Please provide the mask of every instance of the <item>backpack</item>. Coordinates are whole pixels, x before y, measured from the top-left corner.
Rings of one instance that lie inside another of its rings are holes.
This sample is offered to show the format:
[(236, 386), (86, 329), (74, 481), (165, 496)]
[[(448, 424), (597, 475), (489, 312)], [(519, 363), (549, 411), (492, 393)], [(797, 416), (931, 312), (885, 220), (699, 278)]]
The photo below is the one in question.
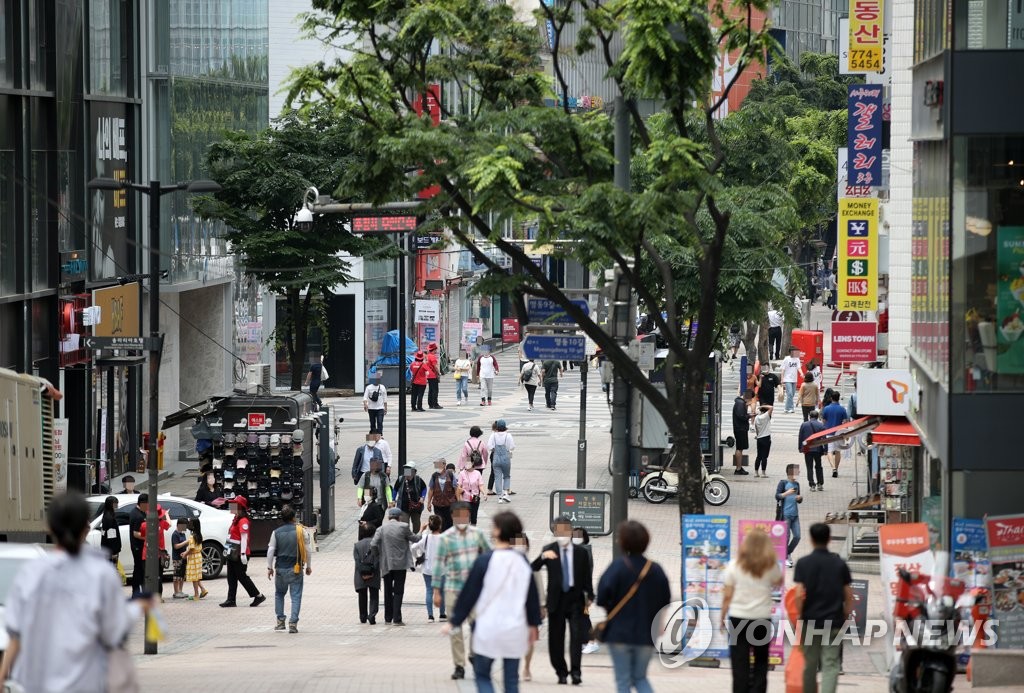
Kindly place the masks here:
[(521, 377), (521, 381), (525, 383), (531, 380), (533, 376), (534, 372), (534, 364), (531, 362), (530, 368), (522, 373)]
[(371, 580), (375, 575), (377, 566), (373, 559), (372, 553), (372, 549), (368, 547), (360, 556), (356, 568), (360, 576), (364, 580)]
[(474, 449), (469, 443), (471, 442), (467, 440), (467, 445), (470, 449), (469, 460), (472, 467), (478, 469), (483, 466), (482, 455), (480, 449), (483, 443), (479, 442), (478, 446)]

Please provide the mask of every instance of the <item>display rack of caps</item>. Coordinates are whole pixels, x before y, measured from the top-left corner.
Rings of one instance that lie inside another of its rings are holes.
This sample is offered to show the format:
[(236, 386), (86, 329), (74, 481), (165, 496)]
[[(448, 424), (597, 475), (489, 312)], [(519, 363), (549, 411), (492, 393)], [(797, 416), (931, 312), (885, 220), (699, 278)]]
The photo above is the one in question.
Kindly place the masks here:
[(277, 519), (283, 504), (300, 505), (304, 501), (303, 466), (302, 455), (305, 434), (301, 429), (288, 433), (227, 433), (214, 438), (212, 470), (215, 476), (217, 489), (223, 491), (225, 499), (229, 501), (236, 496), (245, 496), (249, 503), (249, 515), (255, 519)]

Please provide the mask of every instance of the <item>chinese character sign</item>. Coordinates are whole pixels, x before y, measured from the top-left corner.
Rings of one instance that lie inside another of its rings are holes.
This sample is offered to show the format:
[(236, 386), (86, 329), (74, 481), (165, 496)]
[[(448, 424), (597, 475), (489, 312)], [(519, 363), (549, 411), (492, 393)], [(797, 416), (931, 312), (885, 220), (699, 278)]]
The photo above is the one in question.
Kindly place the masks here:
[(839, 263), (837, 288), (838, 292), (838, 310), (872, 311), (877, 309), (878, 264), (877, 260), (878, 242), (877, 228), (879, 215), (877, 198), (842, 198), (839, 203), (839, 217), (837, 235)]
[(884, 36), (883, 31), (883, 0), (850, 0), (849, 18), (849, 48), (846, 67), (849, 73), (883, 73)]
[(881, 186), (882, 170), (882, 126), (883, 120), (882, 85), (849, 85), (848, 90), (848, 135), (847, 139), (848, 169), (848, 185), (859, 186)]

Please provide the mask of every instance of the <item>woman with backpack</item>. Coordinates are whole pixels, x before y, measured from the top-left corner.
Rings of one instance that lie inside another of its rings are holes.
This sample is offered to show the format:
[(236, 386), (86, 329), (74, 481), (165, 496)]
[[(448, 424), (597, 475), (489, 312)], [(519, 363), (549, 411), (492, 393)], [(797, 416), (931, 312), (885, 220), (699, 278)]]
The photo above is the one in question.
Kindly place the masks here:
[(442, 532), (453, 526), (451, 510), (451, 505), (457, 501), (456, 479), (454, 474), (446, 468), (446, 460), (442, 458), (435, 461), (435, 471), (431, 476), (428, 484), (425, 508), (442, 518)]
[(533, 410), (535, 392), (541, 381), (539, 373), (535, 363), (532, 359), (527, 359), (522, 367), (519, 380), (526, 390), (528, 398), (528, 404), (529, 410)]
[(507, 425), (504, 419), (500, 419), (494, 422), (493, 431), (487, 442), (492, 469), (495, 477), (495, 491), (499, 498), (499, 502), (511, 503), (510, 492), (510, 472), (512, 452), (515, 448), (514, 438), (507, 430)]

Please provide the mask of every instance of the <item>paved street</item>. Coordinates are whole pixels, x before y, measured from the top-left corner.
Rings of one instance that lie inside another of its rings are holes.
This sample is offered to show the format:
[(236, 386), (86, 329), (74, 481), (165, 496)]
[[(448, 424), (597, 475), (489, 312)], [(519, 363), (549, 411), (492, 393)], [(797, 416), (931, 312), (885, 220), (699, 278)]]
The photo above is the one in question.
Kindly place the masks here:
[[(320, 539), (311, 577), (307, 577), (299, 635), (273, 632), (272, 584), (266, 581), (264, 559), (254, 559), (249, 570), (271, 599), (259, 608), (220, 609), (217, 605), (224, 597), (227, 583), (222, 577), (208, 585), (212, 596), (199, 603), (169, 601), (162, 607), (170, 631), (157, 656), (139, 658), (144, 689), (202, 690), (225, 685), (252, 691), (289, 689), (308, 691), (390, 691), (402, 687), (420, 690), (473, 690), (471, 681), (452, 682), (448, 643), (437, 626), (426, 624), (421, 575), (411, 574), (407, 583), (405, 627), (359, 625), (351, 555), (357, 511), (347, 473), (351, 452), (367, 427), (359, 398), (329, 400), (333, 416), (345, 416), (338, 490), (338, 531)], [(548, 491), (574, 485), (579, 402), (578, 371), (569, 371), (562, 382), (557, 411), (527, 410), (524, 391), (514, 387), (512, 375), (500, 375), (496, 383), (497, 396), (493, 407), (454, 406), (454, 385), (446, 380), (441, 400), (444, 410), (410, 414), (409, 457), (423, 468), (437, 455), (453, 459), (471, 424), (488, 430), (491, 420), (505, 417), (517, 443), (512, 469), (514, 501), (508, 508), (521, 516), (535, 549), (547, 540)], [(733, 517), (734, 543), (737, 519), (771, 519), (774, 510), (773, 489), (787, 462), (803, 461), (796, 451), (795, 434), (800, 416), (779, 414), (768, 479), (727, 476), (733, 495), (723, 510)], [(629, 502), (630, 516), (648, 525), (654, 536), (648, 555), (666, 569), (678, 597), (680, 580), (678, 512), (673, 502), (654, 506), (640, 499)], [(588, 487), (609, 488), (610, 417), (597, 375), (591, 372), (588, 391)], [(852, 690), (885, 691), (882, 652), (847, 650), (842, 688)], [(685, 682), (712, 691), (729, 691), (731, 677), (727, 666), (719, 670), (689, 668), (670, 670), (654, 662), (651, 667), (651, 679), (660, 691)], [(805, 528), (831, 510), (844, 508), (852, 492), (852, 474), (848, 468), (837, 484), (827, 479), (825, 493), (807, 493), (801, 511)], [(613, 684), (611, 663), (605, 652), (584, 656), (583, 683), (593, 690), (609, 690)], [(535, 657), (531, 690), (552, 687), (556, 680), (542, 644)], [(195, 476), (183, 473), (190, 467), (179, 463), (176, 477), (164, 483), (165, 490), (192, 495)], [(598, 575), (611, 560), (611, 538), (596, 538), (593, 546)], [(870, 616), (881, 614), (881, 594), (876, 575), (872, 582)], [(391, 412), (385, 420), (385, 437), (395, 448), (397, 415)], [(480, 525), (499, 508), (493, 497), (481, 509)], [(514, 351), (498, 356), (507, 372), (516, 364)], [(783, 690), (782, 671), (771, 673), (773, 689)], [(726, 366), (726, 387), (735, 392), (736, 375)], [(797, 550), (798, 557), (810, 548), (806, 539)]]

